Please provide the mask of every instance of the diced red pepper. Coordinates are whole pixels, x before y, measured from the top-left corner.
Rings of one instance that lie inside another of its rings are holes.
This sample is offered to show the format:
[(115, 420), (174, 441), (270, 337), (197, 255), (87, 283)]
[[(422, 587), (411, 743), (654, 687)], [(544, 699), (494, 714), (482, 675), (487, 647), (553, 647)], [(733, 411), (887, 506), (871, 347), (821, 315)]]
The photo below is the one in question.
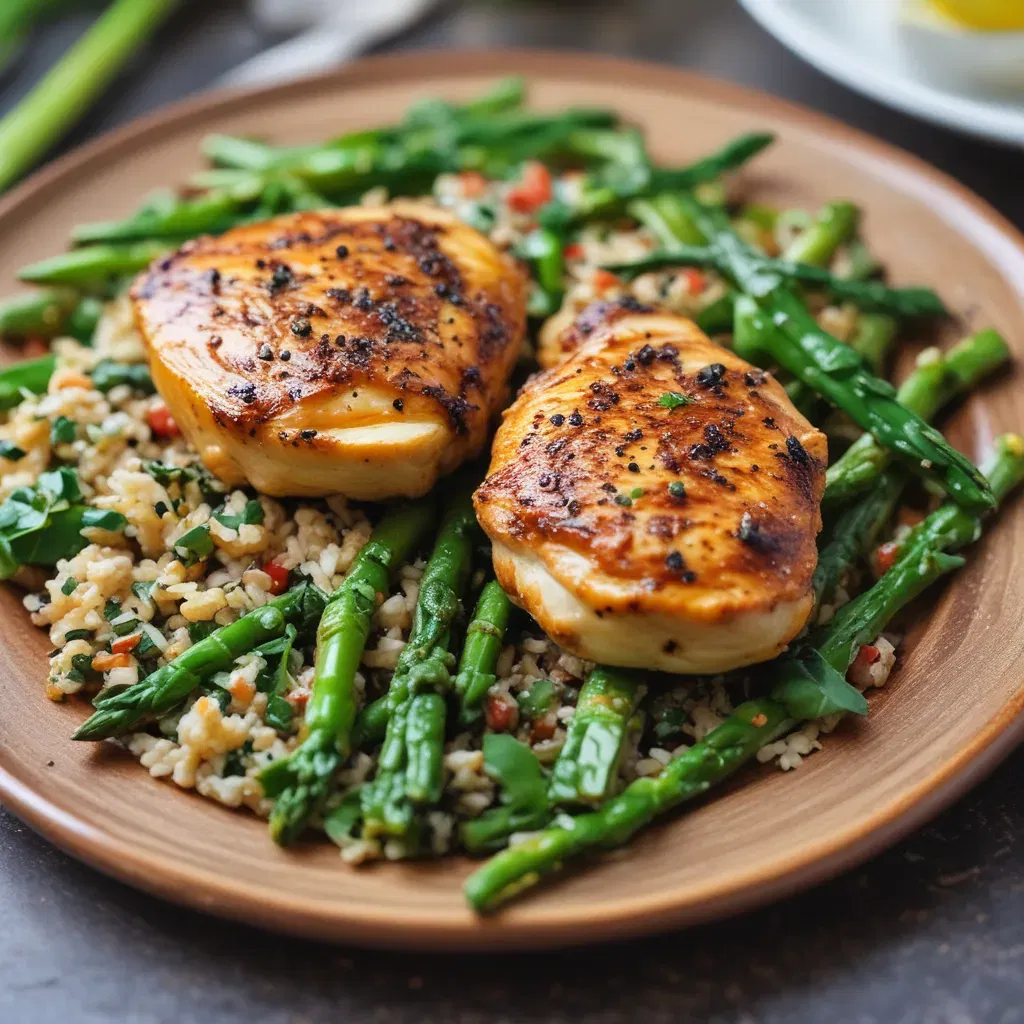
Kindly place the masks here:
[(705, 290), (707, 286), (707, 280), (705, 275), (697, 268), (685, 268), (679, 272), (686, 284), (688, 294), (694, 296), (702, 294)]
[(611, 272), (602, 268), (598, 268), (593, 272), (592, 279), (592, 283), (595, 289), (601, 292), (620, 286), (622, 283), (621, 279)]
[(849, 674), (855, 677), (859, 671), (863, 671), (867, 669), (878, 661), (880, 657), (880, 652), (878, 648), (869, 644), (862, 646), (850, 667)]
[(131, 652), (141, 641), (141, 633), (134, 633), (126, 636), (120, 637), (112, 643), (111, 650), (113, 654), (119, 654)]
[(285, 567), (276, 561), (272, 560), (263, 566), (263, 570), (271, 579), (271, 593), (276, 596), (282, 594), (288, 589), (290, 574), (290, 570)]
[(488, 183), (487, 179), (483, 175), (476, 171), (466, 171), (459, 174), (459, 178), (463, 197), (470, 198), (476, 198), (482, 195), (486, 190)]
[(502, 693), (486, 697), (484, 710), (486, 724), (489, 729), (496, 732), (506, 732), (514, 728), (518, 722), (518, 706), (515, 700), (507, 694)]
[(131, 656), (127, 653), (111, 653), (101, 652), (94, 655), (92, 662), (92, 668), (97, 671), (102, 672), (107, 672), (117, 668), (125, 668), (130, 666), (131, 662)]
[(506, 198), (506, 206), (519, 213), (532, 213), (552, 198), (552, 178), (548, 169), (542, 163), (531, 161), (525, 165), (519, 182), (510, 189)]
[(889, 541), (879, 546), (876, 550), (874, 556), (874, 572), (877, 577), (884, 575), (894, 564), (899, 554), (900, 546), (897, 541)]
[(161, 402), (150, 409), (147, 416), (149, 425), (154, 435), (160, 438), (171, 438), (179, 435), (180, 431), (166, 404)]
[(551, 739), (554, 735), (558, 724), (556, 716), (553, 712), (547, 712), (536, 720), (533, 724), (531, 732), (531, 742), (536, 742)]
[(584, 258), (584, 249), (582, 245), (576, 241), (565, 246), (563, 250), (563, 255), (566, 260), (579, 260)]

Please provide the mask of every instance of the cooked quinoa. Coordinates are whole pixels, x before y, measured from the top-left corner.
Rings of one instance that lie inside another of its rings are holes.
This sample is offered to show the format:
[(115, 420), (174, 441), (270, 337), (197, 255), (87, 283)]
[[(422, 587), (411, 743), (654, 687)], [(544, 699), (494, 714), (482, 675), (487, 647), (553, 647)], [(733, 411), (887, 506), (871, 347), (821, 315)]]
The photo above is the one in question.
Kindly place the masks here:
[[(53, 701), (126, 686), (178, 655), (214, 626), (227, 624), (273, 597), (276, 579), (304, 577), (328, 593), (337, 588), (371, 531), (368, 511), (337, 496), (321, 501), (276, 499), (260, 493), (228, 488), (202, 468), (197, 455), (177, 436), (158, 436), (162, 400), (119, 383), (104, 394), (94, 388), (89, 372), (104, 358), (137, 365), (146, 359), (126, 298), (110, 301), (90, 349), (69, 338), (54, 342), (58, 363), (46, 395), (26, 397), (9, 415), (0, 435), (25, 453), (16, 462), (0, 461), (0, 499), (35, 480), (54, 460), (75, 467), (84, 497), (93, 507), (120, 512), (128, 522), (123, 531), (87, 530), (88, 545), (43, 579), (41, 569), (23, 568), (15, 580), (29, 589), (23, 601), (35, 625), (48, 630), (51, 646), (45, 692)], [(245, 654), (181, 709), (122, 741), (150, 774), (225, 804), (267, 815), (272, 807), (257, 781), (262, 768), (296, 748), (313, 679), (312, 649), (292, 650), (287, 664), (286, 713), (268, 711), (270, 700), (260, 682), (267, 661), (258, 653)], [(497, 786), (485, 771), (481, 743), (486, 730), (508, 731), (530, 746), (542, 764), (551, 765), (561, 749), (580, 687), (592, 665), (559, 648), (531, 625), (509, 632), (488, 697), (484, 729), (460, 732), (445, 745), (446, 791), (441, 807), (428, 815), (429, 850), (440, 855), (454, 846), (458, 822), (477, 816), (497, 802)], [(745, 689), (744, 679), (666, 678), (650, 703), (654, 724), (637, 717), (620, 768), (620, 787), (639, 776), (653, 775), (725, 719)], [(379, 603), (356, 683), (366, 700), (383, 694), (408, 635), (424, 563), (420, 560), (400, 568), (396, 590)], [(573, 277), (562, 315), (567, 317), (600, 294), (593, 283), (598, 263), (629, 258), (654, 243), (642, 231), (586, 236), (568, 264)], [(761, 750), (757, 758), (789, 771), (818, 748), (831, 723), (812, 723)], [(638, 277), (631, 294), (692, 314), (699, 307), (675, 273)], [(401, 841), (354, 838), (343, 843), (342, 858), (349, 863), (406, 856)], [(880, 638), (874, 662), (855, 666), (852, 680), (864, 688), (883, 685), (895, 659), (893, 643)], [(374, 756), (357, 751), (339, 773), (341, 797), (373, 775)], [(527, 713), (525, 696), (540, 681), (551, 681), (551, 695), (542, 714)], [(196, 529), (209, 537), (209, 555), (198, 558), (179, 543)], [(495, 236), (510, 245), (524, 226), (512, 215), (494, 227)], [(63, 441), (54, 424), (72, 422), (74, 439)], [(443, 178), (438, 183), (439, 201), (450, 201)], [(720, 283), (705, 282), (713, 301)], [(611, 286), (617, 296), (628, 292), (620, 281)]]

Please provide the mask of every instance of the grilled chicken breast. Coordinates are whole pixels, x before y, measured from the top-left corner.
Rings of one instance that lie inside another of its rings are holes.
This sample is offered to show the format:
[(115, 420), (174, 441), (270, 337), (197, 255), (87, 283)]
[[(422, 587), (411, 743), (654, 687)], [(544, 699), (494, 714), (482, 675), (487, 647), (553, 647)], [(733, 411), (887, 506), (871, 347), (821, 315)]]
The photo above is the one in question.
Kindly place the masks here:
[(532, 378), (507, 412), (494, 442), (489, 475), (475, 495), (477, 516), (492, 541), (494, 565), (500, 584), (557, 642), (583, 658), (615, 665), (693, 674), (725, 671), (776, 656), (802, 628), (812, 608), (811, 585), (827, 454), (825, 438), (797, 412), (776, 380), (708, 340), (691, 321), (629, 303), (591, 305), (571, 327), (564, 362)]
[(271, 495), (316, 496), (336, 493), (367, 500), (424, 494), (441, 475), (482, 450), (492, 416), (507, 400), (507, 380), (523, 342), (527, 282), (519, 265), (480, 234), (443, 211), (422, 204), (398, 203), (385, 207), (363, 207), (292, 214), (193, 241), (140, 276), (132, 291), (136, 320), (150, 351), (153, 380), (182, 430), (211, 471), (231, 485), (248, 483)]

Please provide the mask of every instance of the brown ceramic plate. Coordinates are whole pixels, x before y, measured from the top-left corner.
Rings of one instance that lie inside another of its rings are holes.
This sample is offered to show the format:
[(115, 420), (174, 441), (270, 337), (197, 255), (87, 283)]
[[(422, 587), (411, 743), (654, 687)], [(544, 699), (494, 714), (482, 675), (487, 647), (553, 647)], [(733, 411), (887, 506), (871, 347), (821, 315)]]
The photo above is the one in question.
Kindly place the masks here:
[[(729, 914), (807, 887), (859, 862), (922, 823), (988, 771), (1024, 735), (1024, 502), (1018, 502), (990, 529), (956, 579), (926, 596), (890, 684), (873, 698), (868, 720), (846, 725), (796, 772), (749, 771), (728, 793), (642, 835), (625, 853), (566, 876), (491, 919), (481, 922), (466, 909), (459, 888), (471, 865), (462, 859), (348, 870), (326, 842), (287, 854), (273, 847), (261, 822), (152, 779), (124, 754), (68, 740), (85, 708), (50, 704), (43, 694), (46, 638), (31, 626), (13, 589), (0, 591), (0, 796), (15, 813), (72, 854), (134, 885), (199, 908), (294, 933), (348, 942), (398, 947), (485, 949), (555, 946), (647, 932)], [(200, 166), (199, 141), (207, 131), (266, 134), (282, 143), (309, 140), (397, 118), (411, 100), (427, 95), (471, 96), (497, 76), (515, 72), (530, 76), (533, 102), (542, 108), (584, 103), (616, 108), (645, 127), (658, 158), (683, 162), (746, 130), (771, 129), (780, 141), (744, 175), (751, 194), (768, 201), (809, 205), (837, 196), (850, 196), (866, 209), (866, 236), (898, 282), (935, 286), (965, 321), (949, 328), (949, 338), (973, 324), (994, 323), (1024, 361), (1024, 238), (980, 200), (917, 160), (833, 122), (767, 96), (673, 70), (591, 57), (511, 52), (431, 55), (369, 60), (328, 76), (260, 92), (212, 96), (183, 104), (107, 137), (46, 169), (0, 203), (0, 293), (10, 291), (16, 266), (61, 250), (74, 223), (125, 214), (153, 187), (181, 181)], [(968, 402), (948, 424), (953, 441), (980, 458), (996, 433), (1024, 427), (1017, 380), (1006, 377)]]

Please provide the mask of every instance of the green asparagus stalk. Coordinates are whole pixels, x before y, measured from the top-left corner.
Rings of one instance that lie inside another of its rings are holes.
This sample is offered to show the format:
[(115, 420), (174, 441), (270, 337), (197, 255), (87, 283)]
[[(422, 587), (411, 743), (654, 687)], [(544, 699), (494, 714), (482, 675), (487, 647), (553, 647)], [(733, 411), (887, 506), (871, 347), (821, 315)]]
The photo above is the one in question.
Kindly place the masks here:
[[(868, 311), (889, 313), (898, 317), (940, 316), (947, 312), (938, 296), (929, 288), (890, 288), (878, 281), (863, 281), (840, 277), (823, 267), (752, 254), (748, 260), (751, 273), (774, 273), (783, 281), (823, 290), (835, 301), (849, 301)], [(695, 266), (714, 269), (726, 276), (732, 276), (732, 264), (728, 255), (713, 245), (686, 245), (677, 242), (635, 260), (608, 264), (605, 268), (628, 280), (647, 272), (668, 267)]]
[[(992, 329), (986, 329), (960, 342), (943, 355), (919, 365), (897, 392), (897, 401), (926, 421), (932, 419), (941, 408), (978, 385), (983, 378), (1006, 363), (1009, 357), (1009, 349), (1000, 334)], [(827, 471), (824, 501), (831, 505), (842, 504), (871, 486), (891, 461), (891, 453), (868, 432), (857, 440)]]
[(145, 718), (164, 714), (182, 701), (205, 680), (217, 672), (228, 669), (238, 657), (283, 634), (289, 622), (301, 632), (310, 633), (322, 614), (327, 598), (310, 583), (302, 583), (260, 608), (253, 610), (232, 623), (221, 627), (145, 678), (121, 692), (96, 698), (97, 710), (79, 728), (72, 738), (79, 740), (101, 740), (128, 732)]
[(511, 611), (511, 602), (496, 580), (492, 579), (486, 584), (481, 592), (472, 620), (469, 625), (457, 672), (453, 681), (455, 691), (460, 701), (462, 723), (467, 726), (478, 719), (480, 705), (488, 690), (496, 681), (495, 669)]
[(970, 461), (950, 446), (939, 432), (928, 425), (915, 413), (899, 404), (893, 386), (869, 373), (862, 358), (820, 326), (777, 272), (764, 270), (757, 257), (734, 232), (724, 212), (703, 206), (690, 196), (682, 195), (681, 199), (702, 232), (720, 248), (728, 262), (731, 277), (767, 312), (776, 329), (764, 336), (773, 360), (849, 415), (857, 423), (924, 476), (935, 480), (952, 498), (974, 513), (992, 508), (994, 501), (985, 480)]
[(144, 270), (152, 262), (185, 240), (168, 238), (161, 240), (149, 240), (131, 243), (91, 245), (52, 257), (24, 267), (18, 272), (18, 279), (34, 284), (64, 286), (88, 292), (103, 292), (120, 279)]
[(38, 395), (45, 393), (55, 368), (56, 360), (54, 355), (50, 354), (44, 356), (15, 363), (0, 369), (0, 412), (12, 408), (22, 401), (25, 393)]
[(0, 302), (0, 335), (10, 337), (38, 336), (44, 338), (51, 338), (59, 334), (77, 301), (77, 296), (74, 291), (65, 289), (46, 289), (14, 295)]
[(336, 772), (351, 751), (351, 738), (358, 697), (355, 688), (355, 680), (379, 596), (387, 593), (394, 570), (410, 558), (433, 523), (433, 506), (429, 500), (410, 503), (384, 517), (354, 561), (348, 575), (327, 604), (317, 630), (317, 651), (312, 693), (307, 707), (302, 742), (288, 758), (275, 761), (265, 769), (260, 778), (265, 794), (275, 800), (269, 826), (273, 839), (284, 846), (298, 838), (311, 816), (320, 809), (331, 792)]
[(175, 4), (175, 0), (116, 0), (22, 101), (0, 121), (0, 191), (8, 186), (37, 160), (69, 128), (106, 88), (127, 60), (153, 33)]
[(850, 340), (850, 347), (860, 354), (875, 375), (882, 376), (898, 329), (897, 321), (892, 316), (876, 313), (860, 312), (853, 336)]
[(564, 745), (553, 767), (548, 794), (554, 804), (597, 804), (608, 796), (615, 781), (629, 723), (638, 695), (639, 679), (637, 674), (598, 665), (588, 676), (580, 692), (574, 715), (568, 727)]
[(827, 204), (820, 210), (814, 222), (793, 241), (782, 254), (783, 261), (821, 267), (827, 266), (839, 248), (855, 234), (859, 221), (859, 211), (852, 203), (845, 201), (835, 201)]
[[(471, 567), (473, 542), (478, 528), (472, 506), (472, 487), (461, 485), (448, 502), (435, 545), (423, 575), (409, 638), (401, 653), (388, 690), (380, 706), (387, 720), (375, 778), (361, 790), (364, 836), (387, 835), (409, 836), (416, 816), (416, 806), (433, 804), (441, 792), (445, 702), (418, 699), (435, 688), (448, 689), (454, 660), (449, 651), (451, 630)], [(369, 735), (365, 723), (360, 736)]]
[[(806, 648), (828, 667), (819, 682), (809, 674), (803, 654), (786, 655), (778, 664), (778, 682), (770, 697), (749, 701), (736, 708), (727, 720), (671, 763), (656, 777), (638, 779), (595, 812), (572, 818), (494, 856), (467, 880), (464, 891), (471, 905), (480, 912), (491, 910), (562, 866), (570, 858), (591, 849), (620, 845), (660, 814), (706, 791), (750, 760), (760, 748), (792, 729), (799, 721), (843, 710), (864, 710), (842, 706), (848, 694), (837, 704), (835, 682), (827, 677), (828, 668), (837, 675), (845, 672), (860, 645), (876, 636), (895, 615), (933, 581), (963, 562), (943, 552), (973, 541), (980, 531), (980, 520), (951, 502), (933, 513), (908, 540), (898, 561), (874, 586), (847, 605), (813, 639), (814, 647)], [(1000, 440), (989, 473), (993, 493), (1001, 499), (1024, 478), (1024, 439), (1012, 436)]]

